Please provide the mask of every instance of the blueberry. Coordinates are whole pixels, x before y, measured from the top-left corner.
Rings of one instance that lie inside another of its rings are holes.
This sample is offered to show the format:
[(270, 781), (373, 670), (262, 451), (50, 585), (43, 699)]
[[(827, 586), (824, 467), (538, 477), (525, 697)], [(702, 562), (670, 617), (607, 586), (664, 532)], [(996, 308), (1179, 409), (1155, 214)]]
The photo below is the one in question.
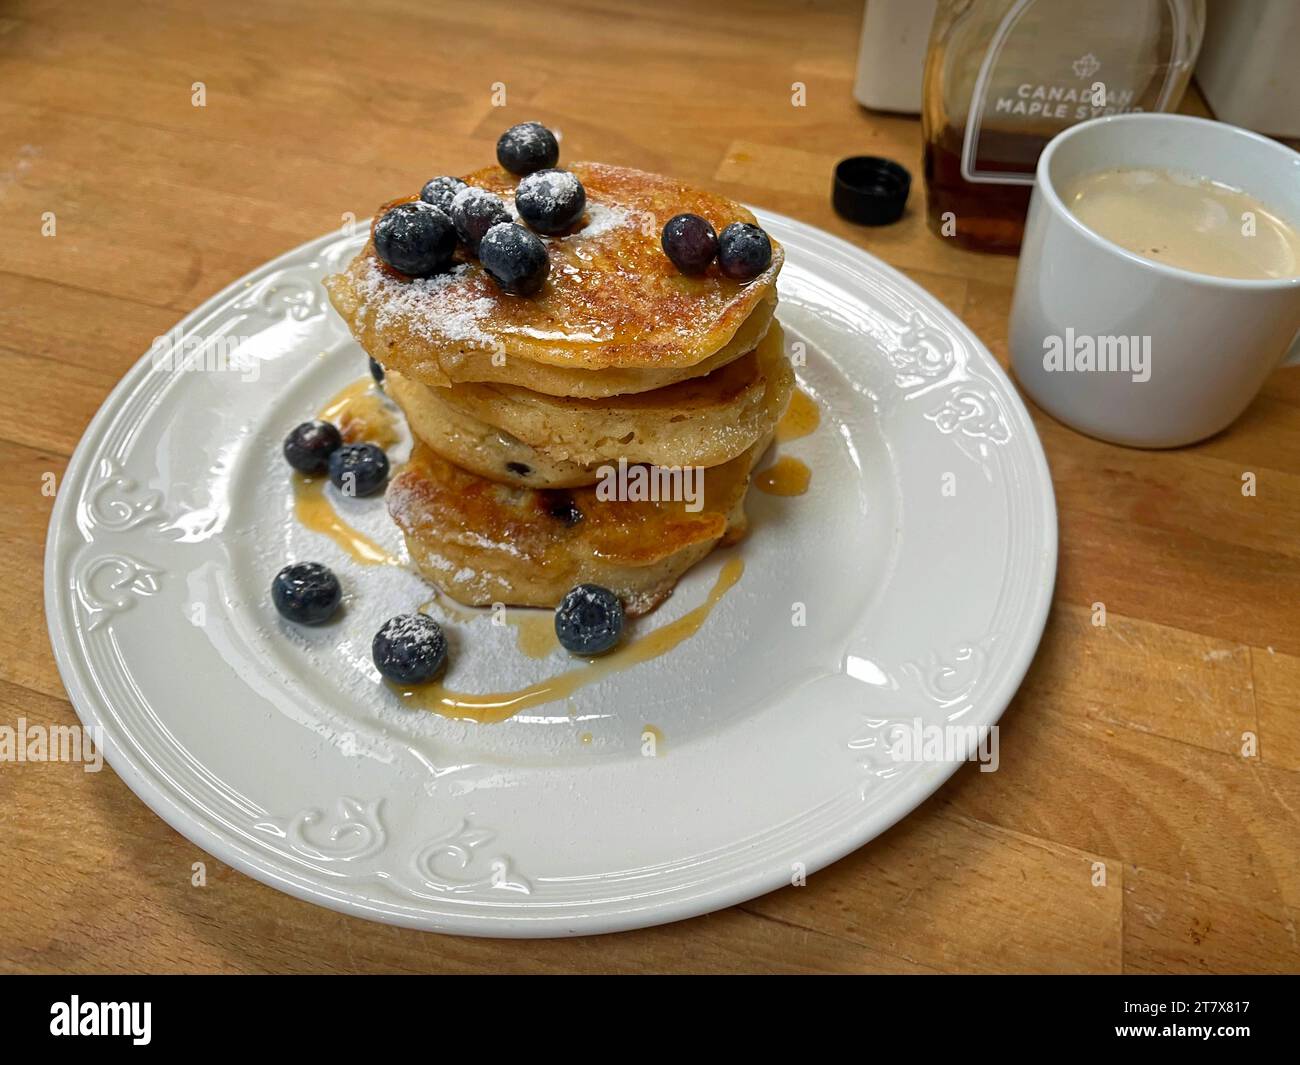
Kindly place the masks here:
[(456, 194), (467, 187), (465, 182), (458, 178), (451, 176), (440, 176), (432, 179), (425, 184), (421, 190), (420, 197), (422, 201), (440, 209), (450, 216), (452, 202)]
[(329, 476), (332, 483), (347, 496), (369, 496), (382, 487), (389, 473), (389, 463), (385, 452), (372, 442), (342, 445), (329, 458)]
[(372, 643), (372, 656), (375, 666), (384, 677), (400, 684), (418, 684), (432, 679), (445, 667), (448, 653), (448, 645), (444, 634), (437, 622), (422, 613), (395, 616), (387, 621), (376, 634)]
[(711, 224), (701, 216), (689, 213), (674, 215), (663, 227), (661, 242), (664, 251), (679, 271), (685, 274), (698, 274), (703, 272), (717, 255), (719, 244), (717, 235)]
[(732, 223), (724, 228), (718, 239), (718, 261), (721, 272), (731, 279), (744, 281), (752, 279), (767, 269), (771, 262), (772, 252), (771, 242), (767, 234), (759, 227), (750, 223)]
[(287, 436), (283, 445), (283, 452), (286, 459), (293, 468), (305, 473), (317, 473), (327, 469), (331, 455), (343, 444), (341, 434), (335, 426), (325, 421), (315, 420), (299, 424)]
[(456, 234), (451, 220), (443, 211), (422, 201), (401, 204), (388, 210), (376, 223), (373, 236), (376, 253), (389, 266), (403, 274), (414, 277), (430, 276), (443, 270), (450, 264), (456, 245)]
[(471, 253), (476, 255), (483, 236), (492, 226), (511, 221), (511, 215), (501, 198), (481, 188), (467, 187), (455, 195), (451, 210), (451, 217), (457, 233)]
[(287, 565), (274, 578), (272, 586), (272, 598), (277, 611), (289, 621), (307, 625), (317, 625), (328, 621), (336, 611), (342, 599), (341, 587), (337, 578), (329, 568), (317, 562), (304, 562)]
[(383, 366), (377, 361), (372, 356), (369, 360), (369, 367), (371, 375), (376, 382), (382, 384), (385, 376), (385, 372)]
[(570, 492), (562, 490), (544, 490), (541, 494), (542, 505), (548, 514), (568, 527), (573, 527), (583, 520), (583, 514)]
[(555, 630), (560, 643), (572, 653), (583, 655), (598, 655), (610, 651), (620, 641), (624, 623), (624, 612), (620, 600), (608, 589), (592, 584), (581, 584), (566, 593), (555, 613)]
[(512, 127), (502, 134), (497, 143), (497, 160), (503, 168), (517, 175), (526, 175), (542, 169), (556, 166), (559, 156), (558, 141), (549, 129), (537, 122), (526, 122)]
[(504, 292), (519, 295), (531, 295), (540, 289), (550, 271), (549, 257), (543, 242), (535, 235), (523, 227), (512, 223), (501, 223), (488, 230), (480, 243), (478, 255), (482, 266)]
[(548, 235), (556, 235), (564, 232), (580, 219), (586, 206), (586, 193), (579, 179), (572, 172), (556, 169), (544, 169), (528, 175), (519, 182), (515, 196), (515, 205), (520, 215), (533, 229)]

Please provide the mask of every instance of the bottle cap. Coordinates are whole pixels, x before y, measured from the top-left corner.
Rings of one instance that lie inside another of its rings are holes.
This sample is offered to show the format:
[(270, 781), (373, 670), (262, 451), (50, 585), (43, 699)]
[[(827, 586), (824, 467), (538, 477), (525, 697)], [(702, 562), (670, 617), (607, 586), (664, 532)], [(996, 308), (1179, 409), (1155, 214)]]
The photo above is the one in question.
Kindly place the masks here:
[(901, 218), (910, 188), (911, 176), (908, 170), (892, 160), (871, 156), (856, 156), (842, 159), (835, 167), (832, 195), (833, 206), (837, 213), (850, 222), (874, 226), (890, 224)]

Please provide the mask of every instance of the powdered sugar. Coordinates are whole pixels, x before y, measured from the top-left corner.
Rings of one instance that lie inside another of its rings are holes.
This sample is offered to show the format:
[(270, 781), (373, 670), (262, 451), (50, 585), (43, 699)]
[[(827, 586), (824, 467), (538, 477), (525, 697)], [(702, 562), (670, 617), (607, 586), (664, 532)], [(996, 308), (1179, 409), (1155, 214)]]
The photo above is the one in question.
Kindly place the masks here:
[(383, 625), (379, 632), (391, 641), (409, 644), (414, 647), (430, 647), (440, 642), (443, 638), (439, 629), (426, 615), (419, 613), (397, 615)]
[(501, 203), (502, 199), (487, 190), (474, 186), (468, 186), (456, 193), (451, 202), (453, 209), (464, 209), (471, 201), (476, 200), (486, 203)]
[(587, 224), (580, 230), (561, 239), (568, 241), (593, 238), (629, 224), (632, 220), (632, 213), (621, 207), (594, 203), (589, 203), (587, 207)]
[[(530, 149), (535, 149), (547, 146), (547, 139), (548, 129), (542, 124), (534, 120), (516, 125), (506, 132), (521, 146)], [(556, 140), (559, 140), (558, 134), (553, 134)]]
[(461, 280), (470, 268), (462, 263), (445, 273), (426, 278), (397, 279), (372, 260), (367, 263), (359, 285), (365, 307), (375, 309), (375, 325), (381, 331), (400, 320), (416, 335), (431, 341), (458, 341), (491, 348), (494, 340), (482, 329), (482, 323), (493, 315), (498, 304), (489, 296), (471, 298)]
[(386, 502), (388, 510), (392, 517), (400, 526), (415, 527), (419, 522), (426, 508), (418, 494), (409, 487), (409, 482), (398, 478), (391, 482), (386, 494)]
[[(492, 350), (498, 340), (492, 327), (501, 315), (501, 302), (492, 285), (486, 289), (473, 264), (461, 262), (445, 273), (425, 278), (405, 278), (394, 275), (371, 257), (360, 271), (355, 283), (363, 304), (362, 313), (373, 312), (375, 328), (381, 332), (401, 325), (415, 337), (440, 347), (450, 344)], [(588, 202), (585, 212), (585, 226), (565, 237), (541, 237), (559, 255), (552, 261), (558, 276), (581, 278), (583, 266), (565, 260), (573, 255), (585, 260), (581, 244), (634, 224), (634, 214), (620, 205)], [(518, 215), (511, 201), (479, 187), (468, 187), (457, 192), (452, 204), (462, 207), (480, 200), (504, 203), (512, 218)], [(559, 252), (559, 246), (574, 246), (573, 252)], [(551, 175), (543, 173), (529, 176), (545, 180)]]
[(575, 199), (581, 189), (581, 184), (575, 175), (567, 171), (555, 169), (549, 169), (530, 174), (521, 180), (516, 195), (532, 200), (539, 211), (547, 212), (555, 210), (560, 203), (569, 203)]

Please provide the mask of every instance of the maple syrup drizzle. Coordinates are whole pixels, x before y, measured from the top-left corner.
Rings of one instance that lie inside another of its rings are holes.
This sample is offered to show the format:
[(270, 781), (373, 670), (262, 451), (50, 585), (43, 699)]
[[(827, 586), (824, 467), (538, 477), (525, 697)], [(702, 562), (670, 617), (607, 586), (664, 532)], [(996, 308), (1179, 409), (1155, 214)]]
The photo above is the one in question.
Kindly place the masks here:
[(304, 527), (329, 537), (361, 565), (402, 565), (400, 561), (372, 539), (342, 520), (325, 493), (326, 478), (322, 475), (313, 477), (297, 473), (293, 477), (294, 507), (295, 517)]
[(777, 424), (775, 436), (776, 443), (785, 443), (811, 434), (820, 425), (820, 411), (814, 400), (806, 392), (796, 388), (793, 392), (789, 406)]
[(386, 450), (398, 443), (400, 437), (396, 419), (385, 398), (371, 378), (360, 378), (337, 393), (318, 411), (318, 418), (334, 423), (347, 443), (366, 442), (374, 443)]
[[(308, 529), (327, 536), (361, 565), (401, 565), (401, 561), (369, 537), (343, 520), (334, 508), (325, 491), (326, 475), (310, 476), (297, 473), (293, 476), (294, 510), (296, 519)], [(340, 390), (318, 411), (318, 418), (335, 424), (346, 442), (371, 442), (387, 449), (399, 441), (396, 419), (370, 378), (362, 378)]]
[[(517, 649), (529, 658), (544, 659), (559, 646), (554, 626), (554, 614), (550, 611), (526, 608), (504, 610), (501, 622), (515, 628)], [(465, 623), (495, 613), (492, 608), (471, 608), (458, 603), (444, 592), (437, 590), (434, 596), (419, 606), (420, 613), (429, 613), (434, 607), (450, 620)]]
[(527, 609), (506, 611), (506, 622), (516, 629), (516, 647), (525, 656), (535, 659), (544, 659), (560, 645), (555, 630), (555, 620), (553, 612)]
[(765, 493), (778, 496), (795, 496), (804, 494), (808, 488), (812, 472), (807, 465), (798, 459), (788, 456), (782, 456), (771, 467), (754, 474), (754, 486)]
[[(770, 467), (754, 474), (752, 485), (767, 494), (786, 497), (801, 495), (807, 491), (811, 480), (811, 470), (804, 462), (789, 456), (782, 456)], [(795, 388), (790, 403), (777, 425), (774, 438), (777, 443), (784, 443), (810, 435), (820, 425), (820, 411), (815, 401), (803, 390)]]
[[(391, 685), (409, 706), (422, 708), (450, 718), (487, 723), (502, 722), (520, 711), (564, 698), (610, 674), (664, 655), (697, 632), (717, 603), (743, 574), (743, 560), (736, 558), (726, 562), (705, 602), (680, 618), (580, 667), (512, 692), (475, 694), (453, 692), (437, 682), (410, 689)], [(325, 492), (325, 478), (294, 474), (295, 517), (306, 527), (331, 538), (355, 560), (364, 565), (402, 565), (401, 561), (364, 534), (341, 519)], [(368, 441), (388, 449), (399, 440), (396, 421), (383, 396), (369, 379), (363, 378), (343, 388), (322, 407), (317, 416), (336, 425), (347, 442)], [(506, 614), (506, 622), (516, 628), (516, 644), (521, 653), (536, 659), (546, 658), (558, 645), (551, 612), (516, 610)], [(821, 418), (814, 402), (797, 390), (775, 433), (778, 441), (796, 439), (813, 431)], [(459, 621), (469, 620), (475, 614), (440, 592), (421, 607), (422, 612), (435, 605)], [(656, 727), (646, 726), (659, 743), (663, 736)], [(588, 732), (581, 742), (592, 742)]]
[(715, 606), (743, 573), (743, 560), (734, 557), (723, 566), (705, 602), (672, 622), (628, 643), (603, 657), (589, 660), (588, 664), (514, 691), (498, 693), (471, 694), (454, 692), (438, 682), (416, 687), (393, 687), (408, 707), (425, 709), (449, 718), (470, 720), (485, 724), (503, 721), (524, 710), (568, 697), (578, 690), (611, 674), (658, 657), (670, 651), (699, 630)]

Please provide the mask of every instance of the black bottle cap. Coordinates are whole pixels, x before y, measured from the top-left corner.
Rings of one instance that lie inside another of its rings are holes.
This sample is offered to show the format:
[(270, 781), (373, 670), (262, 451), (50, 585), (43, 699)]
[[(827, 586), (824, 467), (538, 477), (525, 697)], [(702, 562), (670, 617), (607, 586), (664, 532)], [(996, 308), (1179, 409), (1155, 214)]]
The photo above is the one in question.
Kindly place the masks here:
[(840, 160), (835, 169), (832, 196), (833, 205), (837, 213), (850, 222), (874, 226), (890, 224), (901, 218), (910, 188), (911, 176), (908, 170), (892, 160), (870, 156), (856, 156)]

